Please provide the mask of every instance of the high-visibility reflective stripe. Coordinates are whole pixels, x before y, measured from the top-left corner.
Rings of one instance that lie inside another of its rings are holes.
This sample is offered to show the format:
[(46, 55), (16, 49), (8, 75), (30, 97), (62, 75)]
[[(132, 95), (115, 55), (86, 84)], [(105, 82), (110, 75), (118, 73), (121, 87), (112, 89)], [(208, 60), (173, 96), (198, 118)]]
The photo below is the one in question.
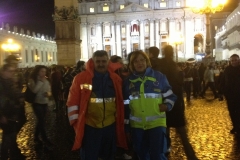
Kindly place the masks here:
[(173, 94), (172, 90), (171, 89), (169, 90), (161, 95), (163, 95), (163, 97), (165, 97), (169, 96)]
[(124, 119), (124, 124), (129, 124), (129, 119)]
[(105, 103), (111, 102), (115, 102), (115, 97), (111, 97), (113, 98), (90, 98), (90, 103), (103, 103), (103, 99)]
[(78, 106), (76, 105), (74, 106), (68, 107), (68, 113), (72, 112), (73, 111), (78, 110)]
[[(151, 93), (145, 93), (143, 96), (146, 98), (162, 98), (162, 95), (161, 94)], [(138, 95), (130, 95), (129, 98), (130, 100), (135, 99), (139, 99), (140, 97), (141, 99), (140, 94), (136, 94)]]
[(169, 103), (173, 106), (174, 105), (174, 101), (173, 101), (169, 99), (165, 99), (164, 102), (165, 103)]
[[(166, 118), (166, 114), (161, 114), (163, 115), (150, 116), (146, 117), (146, 121), (153, 121), (160, 118)], [(130, 119), (137, 122), (142, 122), (142, 118), (138, 117), (137, 117), (130, 115)]]
[(124, 100), (124, 105), (129, 104), (130, 101), (128, 100)]
[(71, 121), (77, 119), (78, 119), (78, 114), (74, 114), (70, 116), (69, 117), (69, 121)]
[(85, 89), (92, 90), (92, 85), (90, 84), (81, 84), (80, 87), (81, 89)]
[(130, 115), (130, 118), (128, 119), (138, 122), (142, 122), (142, 118), (137, 117)]
[(166, 115), (164, 114), (160, 115), (146, 117), (146, 121), (153, 121), (160, 118), (166, 118)]

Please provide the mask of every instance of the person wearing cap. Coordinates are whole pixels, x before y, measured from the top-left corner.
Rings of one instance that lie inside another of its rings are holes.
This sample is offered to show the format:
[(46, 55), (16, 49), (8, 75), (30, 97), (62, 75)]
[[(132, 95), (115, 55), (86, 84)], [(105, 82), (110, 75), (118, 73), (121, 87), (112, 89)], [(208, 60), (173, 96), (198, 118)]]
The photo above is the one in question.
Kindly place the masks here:
[(24, 94), (22, 93), (24, 86), (23, 86), (25, 82), (23, 74), (19, 71), (18, 66), (19, 62), (19, 58), (17, 56), (13, 55), (8, 55), (10, 56), (7, 56), (5, 60), (4, 60), (6, 64), (8, 64), (14, 67), (15, 69), (14, 75), (12, 79), (13, 79), (14, 85), (18, 91), (17, 91), (19, 95), (18, 96), (18, 100), (21, 102), (19, 108), (18, 112), (19, 120), (17, 130), (17, 132), (19, 132), (21, 128), (22, 128), (26, 121), (25, 109)]
[(24, 102), (20, 100), (19, 95), (21, 95), (20, 91), (19, 90), (14, 83), (13, 79), (16, 71), (16, 67), (10, 64), (4, 64), (0, 70), (0, 127), (3, 131), (2, 133), (1, 154), (1, 160), (6, 160), (9, 158), (12, 160), (21, 160), (25, 159), (25, 157), (21, 152), (16, 141), (17, 137), (17, 135), (21, 127), (19, 124), (20, 122), (21, 124), (21, 120), (19, 116), (19, 112), (24, 104), (21, 103), (25, 103)]
[(68, 116), (70, 124), (75, 129), (75, 141), (72, 150), (76, 150), (80, 149), (81, 160), (98, 160), (98, 158), (112, 160), (114, 160), (116, 145), (127, 150), (127, 144), (124, 129), (124, 108), (122, 90), (122, 79), (114, 72), (118, 69), (122, 67), (121, 64), (116, 63), (112, 63), (109, 61), (108, 52), (99, 49), (98, 51), (94, 52), (92, 58), (88, 60), (86, 70), (75, 76), (69, 94), (67, 102), (68, 112)]

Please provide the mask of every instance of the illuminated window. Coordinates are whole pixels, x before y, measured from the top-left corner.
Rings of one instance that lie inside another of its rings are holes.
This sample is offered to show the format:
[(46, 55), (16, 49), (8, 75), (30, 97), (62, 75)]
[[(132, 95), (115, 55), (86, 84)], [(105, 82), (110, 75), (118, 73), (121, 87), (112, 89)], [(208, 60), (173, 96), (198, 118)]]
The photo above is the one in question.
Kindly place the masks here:
[(125, 6), (124, 5), (120, 5), (120, 9), (123, 9)]
[(161, 2), (160, 5), (160, 7), (166, 7), (166, 2)]
[(144, 3), (144, 7), (148, 8), (148, 3)]
[(103, 8), (103, 12), (108, 12), (109, 10), (109, 6), (106, 4), (104, 4)]
[(176, 7), (180, 7), (181, 4), (178, 0), (176, 3)]
[(94, 8), (90, 8), (90, 12), (93, 13), (94, 13)]
[(122, 34), (125, 34), (125, 26), (123, 24), (122, 29)]
[(145, 24), (145, 32), (148, 33), (149, 31), (149, 25), (147, 24)]

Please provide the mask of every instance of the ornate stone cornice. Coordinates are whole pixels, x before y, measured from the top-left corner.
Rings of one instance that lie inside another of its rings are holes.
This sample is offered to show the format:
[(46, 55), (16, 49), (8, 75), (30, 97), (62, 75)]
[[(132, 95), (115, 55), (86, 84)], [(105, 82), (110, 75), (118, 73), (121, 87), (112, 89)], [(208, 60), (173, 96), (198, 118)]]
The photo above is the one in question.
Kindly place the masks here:
[(63, 6), (63, 7), (59, 9), (56, 5), (54, 8), (54, 15), (52, 15), (54, 21), (62, 20), (61, 21), (72, 20), (79, 21), (80, 23), (80, 19), (78, 10), (77, 6), (75, 9), (73, 6), (67, 7)]

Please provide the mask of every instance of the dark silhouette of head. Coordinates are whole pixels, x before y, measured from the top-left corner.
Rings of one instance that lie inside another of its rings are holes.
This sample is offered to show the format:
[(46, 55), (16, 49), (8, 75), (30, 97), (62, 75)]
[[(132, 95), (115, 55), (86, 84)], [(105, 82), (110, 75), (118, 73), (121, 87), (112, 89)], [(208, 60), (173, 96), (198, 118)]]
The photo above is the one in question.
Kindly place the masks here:
[(163, 53), (164, 57), (169, 59), (173, 59), (174, 51), (173, 47), (170, 45), (166, 45), (163, 49)]
[(159, 55), (159, 49), (157, 47), (153, 46), (154, 47), (150, 47), (149, 50), (149, 54), (153, 54), (150, 56), (153, 58), (157, 58)]

